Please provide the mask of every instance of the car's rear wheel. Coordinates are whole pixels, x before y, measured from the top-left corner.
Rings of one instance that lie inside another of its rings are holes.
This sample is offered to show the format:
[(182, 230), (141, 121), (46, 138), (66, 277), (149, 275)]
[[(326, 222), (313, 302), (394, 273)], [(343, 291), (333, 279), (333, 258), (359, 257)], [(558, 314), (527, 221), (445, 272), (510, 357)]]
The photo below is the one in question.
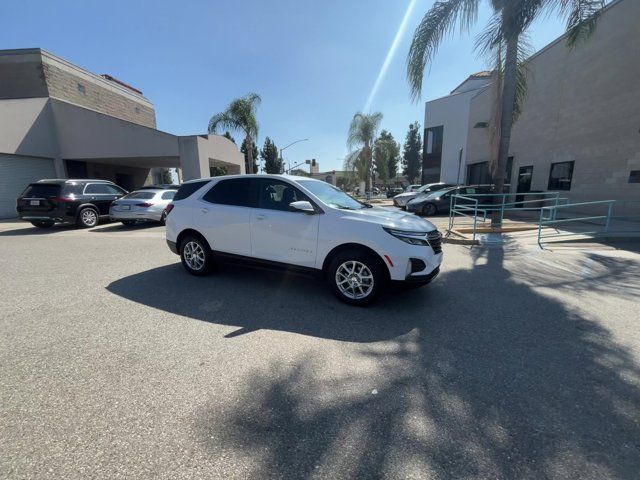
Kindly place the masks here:
[(163, 212), (160, 219), (160, 223), (163, 225), (167, 224), (166, 223), (166, 215), (167, 217), (166, 211), (163, 211)]
[(125, 226), (130, 226), (135, 224), (137, 222), (134, 220), (122, 220), (121, 223)]
[(437, 208), (435, 204), (431, 203), (426, 203), (422, 208), (422, 215), (427, 216), (432, 216), (437, 214)]
[(42, 228), (44, 229), (46, 228), (50, 228), (54, 226), (55, 222), (53, 221), (35, 221), (30, 223), (34, 226), (38, 228)]
[(98, 221), (98, 214), (96, 210), (90, 207), (86, 207), (81, 209), (78, 215), (77, 224), (82, 227), (87, 228), (93, 227), (97, 225)]
[(327, 273), (329, 283), (335, 295), (342, 301), (348, 304), (362, 306), (370, 304), (377, 299), (386, 280), (381, 262), (371, 254), (360, 250), (350, 250), (338, 254), (331, 262)]
[(189, 235), (182, 240), (180, 247), (180, 255), (182, 263), (187, 272), (193, 275), (200, 276), (208, 274), (213, 269), (213, 260), (211, 251), (209, 247), (203, 239), (193, 235)]

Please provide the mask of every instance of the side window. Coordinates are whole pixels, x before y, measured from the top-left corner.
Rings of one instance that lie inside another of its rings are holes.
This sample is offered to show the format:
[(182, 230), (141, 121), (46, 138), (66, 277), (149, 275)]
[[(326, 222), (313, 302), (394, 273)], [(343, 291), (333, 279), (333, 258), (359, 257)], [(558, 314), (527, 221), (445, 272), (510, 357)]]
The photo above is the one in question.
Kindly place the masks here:
[(187, 183), (181, 185), (178, 191), (173, 199), (175, 201), (181, 200), (187, 198), (202, 187), (209, 182), (209, 180), (200, 181)]
[(87, 184), (84, 190), (85, 195), (86, 194), (106, 194), (110, 193), (107, 189), (107, 184), (91, 183)]
[(474, 194), (478, 193), (478, 192), (476, 188), (467, 188), (466, 187), (465, 194)]
[(210, 203), (235, 206), (251, 207), (256, 203), (252, 201), (251, 186), (253, 180), (241, 178), (236, 179), (222, 180), (217, 183), (203, 196), (203, 200)]
[(124, 195), (126, 192), (117, 186), (105, 184), (106, 189), (106, 193), (114, 195)]
[(168, 192), (164, 192), (161, 197), (162, 200), (172, 200), (174, 197), (176, 193), (175, 191), (166, 191)]
[(310, 201), (308, 197), (295, 187), (289, 183), (273, 179), (261, 179), (258, 183), (258, 208), (274, 210), (286, 211), (290, 210), (289, 204), (296, 201)]

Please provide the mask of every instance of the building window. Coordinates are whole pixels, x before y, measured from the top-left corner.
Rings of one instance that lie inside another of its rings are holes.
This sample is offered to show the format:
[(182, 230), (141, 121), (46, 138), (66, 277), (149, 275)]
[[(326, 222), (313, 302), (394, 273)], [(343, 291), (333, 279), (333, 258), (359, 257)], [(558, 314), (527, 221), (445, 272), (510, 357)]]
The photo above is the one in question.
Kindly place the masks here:
[[(467, 165), (467, 184), (472, 185), (491, 185), (494, 183), (489, 166), (489, 162), (486, 161)], [(508, 156), (505, 172), (504, 183), (505, 186), (510, 185), (514, 156)]]
[(640, 170), (631, 170), (630, 173), (628, 183), (640, 183)]
[(84, 94), (86, 93), (86, 89), (84, 85), (79, 83), (77, 83), (77, 88), (79, 92)]
[(427, 183), (440, 181), (440, 176), (442, 155), (443, 141), (444, 126), (425, 128), (424, 135), (423, 164), (425, 175), (425, 179)]
[(549, 177), (548, 186), (548, 190), (558, 190), (569, 191), (571, 187), (572, 176), (574, 167), (574, 161), (553, 163), (552, 162)]

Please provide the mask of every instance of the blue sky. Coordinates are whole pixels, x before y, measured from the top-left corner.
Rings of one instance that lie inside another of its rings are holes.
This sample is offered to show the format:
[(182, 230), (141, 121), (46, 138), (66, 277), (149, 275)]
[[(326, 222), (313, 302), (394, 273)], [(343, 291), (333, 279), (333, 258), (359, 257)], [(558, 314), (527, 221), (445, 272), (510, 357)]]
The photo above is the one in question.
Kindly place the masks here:
[[(264, 100), (258, 111), (260, 128), (259, 146), (268, 135), (281, 147), (300, 138), (311, 139), (285, 150), (285, 160), (293, 163), (316, 157), (322, 170), (339, 169), (346, 151), (346, 133), (353, 114), (364, 108), (411, 0), (330, 0), (322, 2), (308, 0), (180, 1), (112, 1), (24, 0), (3, 8), (0, 48), (40, 47), (96, 73), (109, 73), (138, 88), (155, 104), (159, 129), (177, 134), (204, 133), (210, 116), (222, 110), (232, 98), (251, 92), (258, 92)], [(415, 0), (414, 8), (406, 23), (407, 28), (371, 102), (371, 110), (384, 113), (383, 126), (402, 143), (409, 123), (416, 120), (423, 124), (423, 102), (445, 95), (471, 73), (488, 68), (488, 62), (473, 52), (474, 36), (489, 16), (486, 5), (480, 13), (477, 30), (466, 36), (455, 35), (445, 41), (424, 83), (422, 101), (411, 103), (405, 75), (405, 60), (413, 30), (435, 0)], [(534, 48), (539, 49), (561, 34), (564, 26), (557, 18), (552, 17), (535, 24), (530, 35)]]

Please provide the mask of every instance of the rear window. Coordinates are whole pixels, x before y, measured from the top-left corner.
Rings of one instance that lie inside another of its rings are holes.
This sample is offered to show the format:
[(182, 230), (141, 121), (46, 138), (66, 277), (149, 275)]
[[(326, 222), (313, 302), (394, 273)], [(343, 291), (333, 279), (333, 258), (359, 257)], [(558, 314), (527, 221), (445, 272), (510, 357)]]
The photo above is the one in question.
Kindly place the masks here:
[(187, 198), (193, 194), (193, 193), (201, 188), (210, 181), (206, 180), (205, 181), (201, 181), (188, 183), (181, 185), (176, 194), (173, 200), (176, 201), (181, 200)]
[(30, 197), (34, 198), (37, 197), (42, 198), (55, 197), (59, 195), (61, 189), (60, 185), (54, 184), (40, 184), (38, 183), (29, 185), (25, 190), (22, 195), (24, 197)]
[(123, 197), (123, 199), (150, 199), (154, 198), (156, 194), (155, 192), (143, 191), (137, 191), (129, 194)]
[(176, 191), (166, 191), (168, 192), (164, 192), (161, 197), (162, 200), (172, 200), (174, 197), (176, 193)]

